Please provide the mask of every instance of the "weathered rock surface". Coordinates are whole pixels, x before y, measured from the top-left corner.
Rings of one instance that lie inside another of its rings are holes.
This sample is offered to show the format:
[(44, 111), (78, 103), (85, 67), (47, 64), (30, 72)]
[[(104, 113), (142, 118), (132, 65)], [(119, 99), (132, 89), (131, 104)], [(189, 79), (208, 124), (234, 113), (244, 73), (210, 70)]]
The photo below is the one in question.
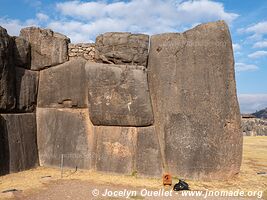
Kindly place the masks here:
[(153, 177), (158, 177), (162, 176), (162, 165), (161, 154), (159, 144), (154, 125), (149, 127), (138, 127), (137, 130), (137, 136), (136, 157), (136, 169), (137, 173), (143, 175)]
[(95, 126), (94, 130), (96, 137), (97, 144), (96, 149), (96, 170), (109, 172), (113, 172), (126, 174), (130, 174), (135, 171), (135, 161), (136, 141), (137, 137), (136, 128), (132, 127), (131, 128), (125, 127), (121, 127)]
[(31, 70), (39, 70), (60, 64), (65, 62), (68, 61), (68, 44), (70, 41), (70, 39), (63, 35), (52, 31), (53, 30), (47, 29), (42, 29), (34, 27), (29, 27), (21, 30), (20, 35), (23, 38), (29, 42), (31, 46)]
[(139, 175), (143, 175), (153, 177), (162, 175), (162, 166), (160, 156), (160, 151), (154, 127), (127, 127), (105, 126), (94, 126), (95, 138), (95, 150), (96, 154), (95, 163), (95, 169), (100, 171), (111, 172), (126, 174), (131, 174), (136, 173)]
[(20, 112), (33, 112), (35, 109), (37, 103), (38, 83), (39, 76), (39, 72), (27, 70), (17, 67), (16, 70), (16, 91), (17, 101), (16, 110)]
[(94, 63), (88, 62), (86, 65), (86, 71), (89, 84), (88, 93), (90, 118), (94, 125), (105, 125), (128, 126), (147, 126), (153, 124), (153, 114), (150, 99), (147, 81), (147, 74), (145, 68), (141, 66), (111, 65)]
[(144, 66), (148, 65), (147, 64), (148, 51), (149, 41), (149, 35), (139, 34), (124, 33), (114, 32), (102, 34), (96, 38), (96, 48), (99, 53), (99, 61), (104, 63), (125, 64)]
[(226, 179), (239, 172), (242, 155), (242, 136), (240, 126), (240, 117), (239, 108), (236, 95), (234, 71), (234, 62), (232, 46), (230, 35), (227, 25), (223, 21), (219, 21), (214, 23), (203, 24), (183, 33), (174, 33), (155, 35), (151, 37), (150, 51), (148, 65), (148, 78), (155, 120), (155, 126), (160, 143), (163, 160), (164, 168), (173, 174), (179, 174), (179, 177), (201, 179)]
[(9, 36), (7, 33), (6, 29), (0, 27), (0, 112), (7, 112), (12, 110), (15, 109), (16, 102), (15, 95), (15, 68), (13, 62), (13, 41)]
[(243, 135), (246, 136), (267, 136), (267, 121), (266, 119), (252, 118), (242, 118), (242, 125)]
[(31, 57), (31, 52), (30, 43), (24, 39), (20, 37), (13, 37), (14, 43), (14, 50), (13, 48), (14, 54), (14, 62), (15, 66), (20, 67), (27, 69), (30, 69)]
[(0, 155), (1, 160), (0, 165), (0, 174), (5, 174), (29, 169), (38, 165), (37, 141), (36, 140), (36, 123), (35, 114), (1, 114), (0, 117), (0, 150), (1, 148)]
[(89, 119), (88, 113), (88, 109), (59, 109), (37, 108), (37, 131), (38, 145), (40, 164), (42, 166), (60, 166), (61, 160), (61, 155), (64, 154), (64, 167), (75, 167), (89, 169), (91, 168), (91, 163), (93, 143), (93, 129)]
[(40, 71), (40, 76), (38, 98), (38, 107), (57, 108), (61, 108), (65, 107), (70, 108), (72, 107), (81, 108), (87, 107), (87, 86), (86, 79), (85, 66), (86, 60), (79, 58), (51, 68)]

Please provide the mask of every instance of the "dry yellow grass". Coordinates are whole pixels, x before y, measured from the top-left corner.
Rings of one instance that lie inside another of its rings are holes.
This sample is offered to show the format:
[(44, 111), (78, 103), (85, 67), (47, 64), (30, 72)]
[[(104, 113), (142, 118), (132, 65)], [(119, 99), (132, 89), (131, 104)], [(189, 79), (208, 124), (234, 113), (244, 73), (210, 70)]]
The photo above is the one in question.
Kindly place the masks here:
[[(267, 175), (257, 175), (257, 172), (267, 172), (267, 137), (261, 136), (263, 137), (244, 137), (243, 160), (240, 174), (229, 181), (212, 181), (208, 182), (194, 181), (187, 180), (192, 190), (236, 190), (238, 189), (245, 191), (267, 191)], [(45, 189), (49, 181), (61, 179), (60, 169), (39, 167), (38, 168), (18, 173), (11, 174), (0, 177), (0, 191), (15, 188), (19, 190), (22, 190), (27, 193), (30, 192), (35, 192), (41, 189)], [(132, 176), (114, 175), (91, 171), (89, 170), (80, 170), (74, 174), (72, 170), (65, 170), (63, 179), (75, 179), (94, 182), (96, 184), (111, 184), (115, 185), (118, 183), (121, 185), (132, 187), (144, 187), (157, 188), (161, 187), (162, 179), (144, 178)], [(0, 198), (7, 197), (0, 193)], [(45, 176), (51, 176), (51, 178), (41, 178)]]

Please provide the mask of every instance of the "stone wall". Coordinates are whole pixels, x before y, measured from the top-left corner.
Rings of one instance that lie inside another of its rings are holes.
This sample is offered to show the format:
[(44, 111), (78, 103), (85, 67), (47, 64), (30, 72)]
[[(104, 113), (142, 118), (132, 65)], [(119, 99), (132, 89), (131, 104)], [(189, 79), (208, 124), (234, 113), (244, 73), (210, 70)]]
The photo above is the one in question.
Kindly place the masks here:
[[(175, 176), (205, 180), (230, 178), (239, 172), (242, 155), (242, 136), (240, 128), (240, 114), (236, 96), (233, 53), (231, 39), (227, 25), (222, 21), (204, 24), (183, 33), (153, 35), (149, 41), (149, 35), (125, 33), (107, 33), (97, 36), (95, 44), (69, 44), (70, 40), (65, 36), (48, 29), (42, 29), (33, 27), (22, 29), (19, 39), (10, 37), (2, 27), (0, 34), (0, 41), (3, 47), (0, 51), (0, 127), (0, 158), (5, 161), (0, 165), (1, 174), (28, 169), (39, 163), (43, 166), (58, 166), (63, 154), (65, 166), (126, 174), (136, 172), (140, 175), (161, 177), (163, 172), (170, 172)], [(16, 137), (26, 137), (20, 141), (20, 145), (16, 145)], [(18, 160), (16, 154), (19, 150), (25, 152)]]
[(36, 118), (35, 111), (37, 99), (38, 87), (39, 72), (31, 70), (31, 52), (30, 43), (22, 37), (10, 37), (4, 28), (0, 27), (0, 149), (0, 175), (25, 170), (37, 166), (39, 162), (37, 149), (36, 122)]
[(267, 136), (267, 121), (266, 119), (252, 118), (242, 118), (242, 125), (243, 135), (246, 136)]
[(95, 61), (97, 58), (97, 54), (96, 50), (95, 45), (94, 43), (84, 43), (74, 44), (70, 43), (68, 46), (68, 52), (69, 60), (72, 60), (79, 57), (82, 58), (83, 58), (88, 61)]

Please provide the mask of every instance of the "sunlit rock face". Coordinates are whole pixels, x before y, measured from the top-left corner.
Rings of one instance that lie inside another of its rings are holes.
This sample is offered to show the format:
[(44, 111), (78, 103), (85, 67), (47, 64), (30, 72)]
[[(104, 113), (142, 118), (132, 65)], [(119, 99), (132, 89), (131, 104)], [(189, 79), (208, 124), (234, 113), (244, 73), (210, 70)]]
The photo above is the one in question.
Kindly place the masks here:
[(179, 174), (180, 177), (199, 179), (226, 179), (239, 172), (242, 155), (242, 138), (240, 126), (240, 113), (236, 93), (236, 88), (234, 70), (234, 62), (231, 38), (227, 25), (223, 21), (219, 21), (214, 23), (203, 24), (196, 27), (183, 33), (170, 33), (155, 35), (151, 37), (148, 66), (148, 79), (154, 114), (156, 131), (159, 139), (161, 149), (164, 163), (164, 168), (174, 174)]
[(218, 179), (227, 179), (239, 172), (242, 154), (242, 138), (239, 108), (236, 96), (233, 53), (231, 38), (227, 25), (222, 21), (204, 24), (182, 33), (167, 33), (150, 36), (142, 34), (120, 33), (105, 33), (98, 36), (95, 44), (69, 44), (69, 39), (65, 36), (48, 29), (42, 29), (33, 27), (22, 29), (19, 37), (9, 37), (4, 28), (0, 28), (0, 158), (0, 173), (2, 174), (29, 169), (39, 164), (43, 166), (58, 166), (63, 163), (65, 167), (92, 169), (100, 171), (125, 174), (134, 174), (152, 177), (161, 177), (163, 172), (170, 172), (173, 176), (203, 180)]

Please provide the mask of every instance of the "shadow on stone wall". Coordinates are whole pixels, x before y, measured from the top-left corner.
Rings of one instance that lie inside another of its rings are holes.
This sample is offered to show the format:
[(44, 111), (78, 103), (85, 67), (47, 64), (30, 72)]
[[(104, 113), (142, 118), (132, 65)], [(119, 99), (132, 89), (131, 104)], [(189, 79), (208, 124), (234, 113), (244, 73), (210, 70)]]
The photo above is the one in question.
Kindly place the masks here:
[(10, 165), (9, 145), (7, 131), (6, 121), (1, 115), (0, 117), (0, 175), (4, 175), (9, 173), (9, 163)]

